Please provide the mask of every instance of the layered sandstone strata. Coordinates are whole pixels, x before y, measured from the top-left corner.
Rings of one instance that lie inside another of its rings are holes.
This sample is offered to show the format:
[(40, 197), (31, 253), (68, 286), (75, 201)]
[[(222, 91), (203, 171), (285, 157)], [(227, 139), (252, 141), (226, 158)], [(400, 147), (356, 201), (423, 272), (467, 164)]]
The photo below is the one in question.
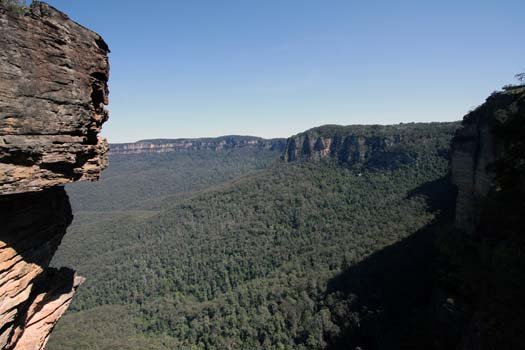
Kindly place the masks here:
[(97, 136), (108, 116), (104, 106), (108, 101), (107, 81), (109, 72), (108, 47), (99, 35), (73, 22), (64, 14), (43, 3), (35, 2), (24, 16), (0, 6), (0, 195), (34, 191), (79, 180), (95, 180), (107, 162), (106, 154), (107, 142)]
[(107, 81), (109, 76), (108, 47), (99, 35), (70, 20), (66, 15), (42, 2), (34, 2), (30, 8), (14, 11), (0, 5), (0, 349), (43, 349), (54, 326), (69, 305), (75, 291), (83, 280), (70, 269), (52, 269), (49, 264), (72, 219), (70, 204), (65, 190), (60, 185), (81, 180), (96, 180), (107, 163), (107, 142), (97, 135), (109, 115), (104, 106), (108, 101)]

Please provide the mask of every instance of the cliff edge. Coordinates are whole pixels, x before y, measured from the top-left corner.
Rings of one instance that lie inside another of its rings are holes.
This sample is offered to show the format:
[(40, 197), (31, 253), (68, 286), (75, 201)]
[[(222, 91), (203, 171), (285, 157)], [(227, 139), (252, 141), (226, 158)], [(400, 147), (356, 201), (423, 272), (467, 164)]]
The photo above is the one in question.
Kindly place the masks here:
[(453, 297), (452, 301), (461, 309), (462, 328), (459, 349), (525, 349), (523, 334), (525, 327), (525, 302), (523, 298), (525, 291), (525, 244), (523, 230), (525, 226), (525, 85), (507, 87), (491, 95), (485, 103), (464, 117), (462, 128), (458, 130), (452, 142), (451, 161), (452, 180), (458, 190), (456, 209), (456, 231), (446, 247), (449, 268), (443, 283)]
[(354, 168), (365, 168), (379, 170), (390, 170), (416, 163), (419, 157), (428, 152), (437, 150), (442, 156), (448, 156), (450, 137), (459, 125), (456, 121), (447, 123), (410, 123), (394, 125), (353, 125), (347, 126), (327, 125), (315, 128), (291, 137), (287, 140), (285, 149), (282, 155), (282, 160), (289, 162), (308, 160), (319, 160), (325, 158), (330, 158)]
[(282, 152), (285, 146), (285, 139), (265, 139), (257, 137), (231, 135), (222, 137), (210, 138), (180, 139), (163, 139), (143, 140), (132, 143), (111, 144), (109, 155), (116, 155), (145, 154), (159, 153), (180, 152), (203, 150), (216, 151), (236, 149), (251, 147), (278, 151)]
[[(483, 216), (487, 220), (487, 199), (507, 194), (523, 199), (525, 192), (525, 86), (510, 86), (503, 90), (492, 94), (485, 103), (467, 115), (463, 120), (462, 128), (458, 130), (452, 142), (451, 163), (452, 180), (458, 188), (456, 220), (456, 226), (469, 235), (473, 235), (480, 227)], [(508, 216), (511, 212), (504, 212), (502, 216)], [(498, 220), (493, 215), (492, 220)]]
[(108, 119), (108, 113), (104, 106), (108, 103), (109, 49), (101, 37), (71, 20), (64, 14), (42, 2), (35, 2), (26, 11), (14, 12), (0, 4), (0, 218), (2, 224), (0, 230), (0, 349), (43, 349), (54, 326), (69, 305), (74, 292), (83, 280), (71, 270), (49, 268), (49, 264), (72, 219), (71, 207), (65, 190), (58, 185), (84, 180), (96, 180), (107, 163), (107, 142), (98, 136), (103, 123)]
[(0, 7), (0, 118), (0, 195), (35, 191), (79, 180), (95, 180), (107, 162), (106, 154), (107, 142), (97, 136), (108, 116), (104, 105), (108, 103), (108, 91), (107, 84), (109, 69), (107, 54), (110, 50), (100, 36), (70, 20), (66, 15), (41, 2), (35, 2), (24, 16)]

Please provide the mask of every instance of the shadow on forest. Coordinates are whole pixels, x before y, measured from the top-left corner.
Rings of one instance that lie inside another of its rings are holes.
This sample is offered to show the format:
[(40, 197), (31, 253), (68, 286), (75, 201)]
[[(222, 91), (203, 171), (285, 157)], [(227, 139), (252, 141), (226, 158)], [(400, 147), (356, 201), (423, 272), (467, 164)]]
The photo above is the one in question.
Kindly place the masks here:
[(456, 190), (447, 177), (419, 186), (409, 193), (409, 197), (424, 196), (430, 208), (439, 211), (437, 220), (404, 239), (373, 254), (361, 262), (348, 268), (328, 283), (327, 294), (335, 295), (337, 299), (346, 301), (346, 309), (343, 313), (332, 310), (336, 322), (341, 329), (341, 333), (333, 337), (329, 337), (329, 349), (350, 349), (361, 348), (365, 350), (376, 349), (428, 349), (435, 348), (431, 341), (437, 336), (430, 333), (436, 331), (428, 325), (429, 315), (434, 296), (435, 271), (437, 254), (436, 239), (440, 230), (446, 225), (451, 223), (454, 215)]

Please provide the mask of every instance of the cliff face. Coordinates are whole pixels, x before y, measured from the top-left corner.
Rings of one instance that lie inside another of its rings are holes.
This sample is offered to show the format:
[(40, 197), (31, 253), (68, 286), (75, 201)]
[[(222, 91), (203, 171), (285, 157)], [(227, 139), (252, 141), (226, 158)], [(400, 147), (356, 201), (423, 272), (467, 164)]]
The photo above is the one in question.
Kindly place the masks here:
[(211, 150), (215, 151), (248, 147), (258, 147), (271, 150), (282, 151), (285, 146), (285, 139), (272, 139), (268, 140), (260, 138), (247, 136), (222, 136), (224, 137), (210, 138), (186, 139), (166, 139), (144, 140), (133, 143), (110, 144), (110, 155), (140, 154), (149, 153), (156, 153), (179, 152), (199, 150)]
[[(482, 213), (487, 214), (486, 207), (487, 198), (511, 193), (516, 197), (523, 195), (525, 186), (525, 126), (525, 86), (519, 86), (495, 93), (482, 105), (464, 118), (463, 127), (457, 131), (452, 143), (451, 164), (452, 180), (458, 189), (456, 220), (456, 226), (470, 235), (475, 233), (481, 221)], [(489, 219), (485, 215), (485, 222)]]
[(108, 114), (103, 106), (107, 104), (108, 48), (100, 36), (73, 22), (64, 14), (41, 2), (34, 2), (26, 14), (13, 13), (0, 5), (0, 119), (0, 257), (0, 349), (43, 349), (53, 327), (67, 308), (76, 289), (83, 279), (68, 269), (54, 269), (47, 267), (72, 219), (69, 200), (63, 188), (54, 186), (80, 180), (96, 180), (107, 163), (107, 142), (97, 136)]
[(41, 349), (51, 329), (70, 303), (72, 295), (82, 279), (74, 275), (73, 271), (67, 269), (57, 270), (47, 267), (63, 236), (72, 219), (68, 197), (63, 188), (55, 188), (36, 193), (20, 194), (0, 197), (0, 219), (2, 223), (2, 230), (0, 238), (0, 322), (4, 326), (1, 330), (0, 344), (3, 349)]
[(106, 163), (106, 141), (96, 137), (108, 116), (104, 106), (107, 102), (107, 84), (109, 69), (107, 54), (109, 49), (100, 36), (69, 20), (67, 16), (40, 2), (36, 2), (26, 15), (19, 15), (0, 7), (0, 117), (0, 194), (8, 194), (39, 190), (53, 186), (79, 180), (94, 180)]
[(362, 126), (364, 125), (342, 126), (328, 125), (310, 130), (287, 139), (286, 147), (282, 159), (289, 162), (300, 160), (313, 159), (332, 158), (351, 166), (363, 166), (370, 169), (394, 169), (400, 166), (413, 164), (422, 150), (435, 145), (444, 153), (448, 153), (446, 144), (448, 137), (458, 125), (457, 123), (440, 123), (418, 124), (412, 123), (386, 126), (378, 125)]
[(458, 190), (456, 214), (456, 232), (448, 247), (452, 276), (445, 285), (453, 285), (452, 294), (462, 307), (461, 318), (465, 320), (459, 346), (460, 349), (524, 349), (525, 345), (522, 332), (525, 327), (525, 302), (523, 298), (525, 291), (524, 273), (525, 267), (525, 243), (523, 233), (525, 225), (525, 86), (514, 86), (493, 94), (479, 107), (464, 118), (463, 127), (457, 131), (452, 143), (451, 162), (452, 179)]

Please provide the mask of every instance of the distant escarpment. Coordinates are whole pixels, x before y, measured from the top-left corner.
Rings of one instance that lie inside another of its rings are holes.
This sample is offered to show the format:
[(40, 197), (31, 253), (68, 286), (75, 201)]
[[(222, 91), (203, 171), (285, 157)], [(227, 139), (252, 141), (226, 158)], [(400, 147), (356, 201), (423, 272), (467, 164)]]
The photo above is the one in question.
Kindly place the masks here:
[(458, 190), (456, 213), (456, 232), (448, 241), (444, 249), (449, 256), (449, 270), (443, 283), (451, 294), (455, 318), (464, 320), (460, 344), (460, 349), (524, 349), (525, 309), (525, 238), (524, 234), (525, 220), (525, 86), (510, 86), (499, 92), (493, 93), (485, 103), (467, 115), (463, 121), (463, 127), (457, 131), (452, 143), (451, 160), (452, 179)]
[(286, 143), (285, 139), (266, 139), (248, 136), (221, 136), (223, 137), (211, 138), (181, 139), (165, 139), (143, 140), (132, 143), (110, 144), (110, 155), (142, 154), (147, 153), (156, 153), (179, 152), (202, 150), (212, 150), (214, 151), (252, 147), (262, 148), (270, 150), (280, 151), (284, 150)]
[(107, 161), (107, 142), (97, 136), (108, 114), (104, 106), (107, 102), (108, 58), (108, 48), (100, 36), (70, 20), (67, 16), (44, 3), (35, 1), (27, 11), (13, 11), (0, 4), (0, 119), (0, 349), (35, 350), (44, 348), (53, 327), (67, 308), (76, 289), (83, 279), (68, 269), (53, 269), (48, 266), (72, 218), (68, 196), (60, 185), (81, 180), (97, 180)]
[(415, 163), (418, 157), (429, 153), (426, 151), (439, 152), (444, 156), (448, 156), (449, 143), (452, 136), (459, 123), (411, 123), (395, 125), (356, 125), (346, 126), (328, 125), (312, 129), (287, 139), (286, 147), (283, 154), (282, 159), (289, 162), (300, 160), (315, 160), (325, 158), (331, 158), (351, 166), (361, 166), (371, 169), (394, 169), (404, 165), (410, 165)]

